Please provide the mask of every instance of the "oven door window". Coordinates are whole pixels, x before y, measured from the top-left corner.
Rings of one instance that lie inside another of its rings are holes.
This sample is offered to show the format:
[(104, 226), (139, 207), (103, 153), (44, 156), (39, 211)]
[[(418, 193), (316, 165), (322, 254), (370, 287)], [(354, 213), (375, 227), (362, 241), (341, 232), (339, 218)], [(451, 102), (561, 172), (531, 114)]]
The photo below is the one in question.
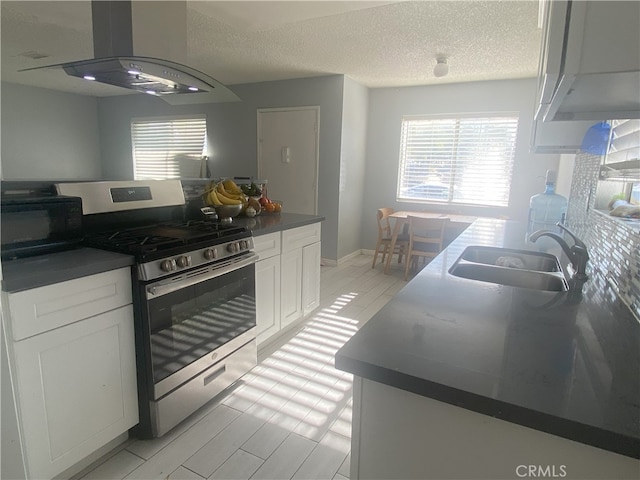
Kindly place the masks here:
[(255, 265), (250, 265), (218, 277), (189, 286), (149, 301), (148, 306), (151, 352), (154, 384), (211, 352), (241, 334), (256, 326), (255, 289)]

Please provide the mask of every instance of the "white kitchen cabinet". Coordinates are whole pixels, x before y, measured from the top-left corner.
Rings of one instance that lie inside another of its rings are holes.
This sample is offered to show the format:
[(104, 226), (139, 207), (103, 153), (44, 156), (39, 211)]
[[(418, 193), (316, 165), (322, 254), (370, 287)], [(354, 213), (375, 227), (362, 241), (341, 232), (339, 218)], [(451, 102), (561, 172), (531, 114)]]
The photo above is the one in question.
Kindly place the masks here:
[(138, 421), (133, 315), (129, 267), (16, 293), (3, 293), (3, 317), (8, 331), (7, 346), (26, 478), (48, 479), (66, 471), (135, 425)]
[(303, 257), (302, 248), (297, 248), (291, 251), (282, 253), (281, 260), (281, 326), (286, 327), (303, 316), (302, 301)]
[(637, 38), (640, 27), (640, 2), (632, 1), (575, 1), (555, 0), (545, 2), (542, 44), (540, 63), (536, 120), (553, 121), (565, 121), (580, 120), (599, 121), (617, 118), (640, 118), (640, 97), (637, 92), (640, 81), (640, 43)]
[(280, 318), (281, 304), (280, 300), (281, 274), (281, 232), (254, 237), (255, 252), (260, 256), (256, 266), (256, 312), (257, 334), (257, 343), (260, 344), (280, 330)]
[(287, 327), (302, 319), (318, 307), (320, 302), (320, 266), (321, 248), (320, 237), (321, 231), (319, 223), (288, 229), (283, 231), (254, 237), (254, 251), (260, 256), (256, 266), (256, 290), (257, 324), (258, 330), (257, 339), (258, 345), (265, 343)]
[(318, 307), (320, 303), (320, 275), (321, 253), (320, 242), (316, 242), (302, 248), (302, 302), (303, 316), (306, 316)]
[[(463, 408), (354, 375), (353, 388), (353, 405), (350, 474), (349, 479), (384, 479), (395, 478), (418, 479), (463, 478), (483, 479), (522, 478), (562, 478), (566, 480), (603, 479), (638, 479), (638, 460), (606, 450)], [(529, 467), (535, 471), (529, 474)]]
[(530, 148), (531, 152), (540, 154), (571, 153), (575, 154), (581, 149), (581, 145), (585, 135), (588, 130), (594, 123), (593, 121), (567, 121), (545, 122), (538, 120), (534, 120), (532, 124), (531, 143)]
[(286, 326), (308, 314), (319, 305), (320, 261), (320, 245), (321, 227), (320, 222), (284, 231), (282, 235), (281, 284), (281, 296), (282, 326)]

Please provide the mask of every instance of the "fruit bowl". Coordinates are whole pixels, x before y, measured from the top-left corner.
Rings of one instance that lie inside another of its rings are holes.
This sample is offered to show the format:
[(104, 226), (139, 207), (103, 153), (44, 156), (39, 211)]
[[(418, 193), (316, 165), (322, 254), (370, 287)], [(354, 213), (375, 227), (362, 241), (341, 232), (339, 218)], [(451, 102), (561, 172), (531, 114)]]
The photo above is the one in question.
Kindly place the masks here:
[(225, 222), (232, 222), (232, 217), (236, 217), (242, 210), (243, 206), (241, 203), (236, 205), (227, 205), (213, 206), (220, 221)]

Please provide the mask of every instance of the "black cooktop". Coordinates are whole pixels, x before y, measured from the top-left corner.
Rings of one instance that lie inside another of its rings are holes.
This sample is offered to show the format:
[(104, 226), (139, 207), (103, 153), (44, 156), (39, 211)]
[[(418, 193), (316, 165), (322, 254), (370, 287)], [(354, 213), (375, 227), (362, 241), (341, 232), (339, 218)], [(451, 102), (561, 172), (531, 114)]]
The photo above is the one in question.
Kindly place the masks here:
[(135, 255), (139, 261), (144, 261), (187, 252), (187, 251), (247, 237), (251, 235), (250, 231), (245, 227), (208, 221), (188, 221), (180, 223), (169, 223), (129, 228), (94, 231), (87, 234), (83, 243), (88, 246)]

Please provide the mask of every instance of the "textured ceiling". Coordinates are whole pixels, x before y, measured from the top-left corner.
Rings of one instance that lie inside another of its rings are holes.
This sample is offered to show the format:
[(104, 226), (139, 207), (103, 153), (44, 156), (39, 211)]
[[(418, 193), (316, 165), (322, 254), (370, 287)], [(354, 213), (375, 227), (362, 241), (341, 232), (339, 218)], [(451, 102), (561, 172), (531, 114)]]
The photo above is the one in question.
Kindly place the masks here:
[[(207, 1), (187, 2), (187, 57), (183, 63), (201, 70), (227, 85), (343, 73), (367, 87), (390, 87), (530, 77), (536, 76), (541, 32), (537, 27), (538, 0), (498, 1), (438, 1), (408, 2), (277, 2)], [(97, 89), (82, 80), (71, 79), (59, 71), (16, 72), (21, 69), (93, 57), (90, 2), (80, 1), (63, 2), (1, 1), (1, 28), (2, 80), (17, 83), (99, 95), (122, 94), (123, 90), (114, 87)], [(436, 55), (448, 56), (449, 74), (441, 79), (433, 76)], [(39, 59), (30, 58), (35, 54), (48, 55)]]

